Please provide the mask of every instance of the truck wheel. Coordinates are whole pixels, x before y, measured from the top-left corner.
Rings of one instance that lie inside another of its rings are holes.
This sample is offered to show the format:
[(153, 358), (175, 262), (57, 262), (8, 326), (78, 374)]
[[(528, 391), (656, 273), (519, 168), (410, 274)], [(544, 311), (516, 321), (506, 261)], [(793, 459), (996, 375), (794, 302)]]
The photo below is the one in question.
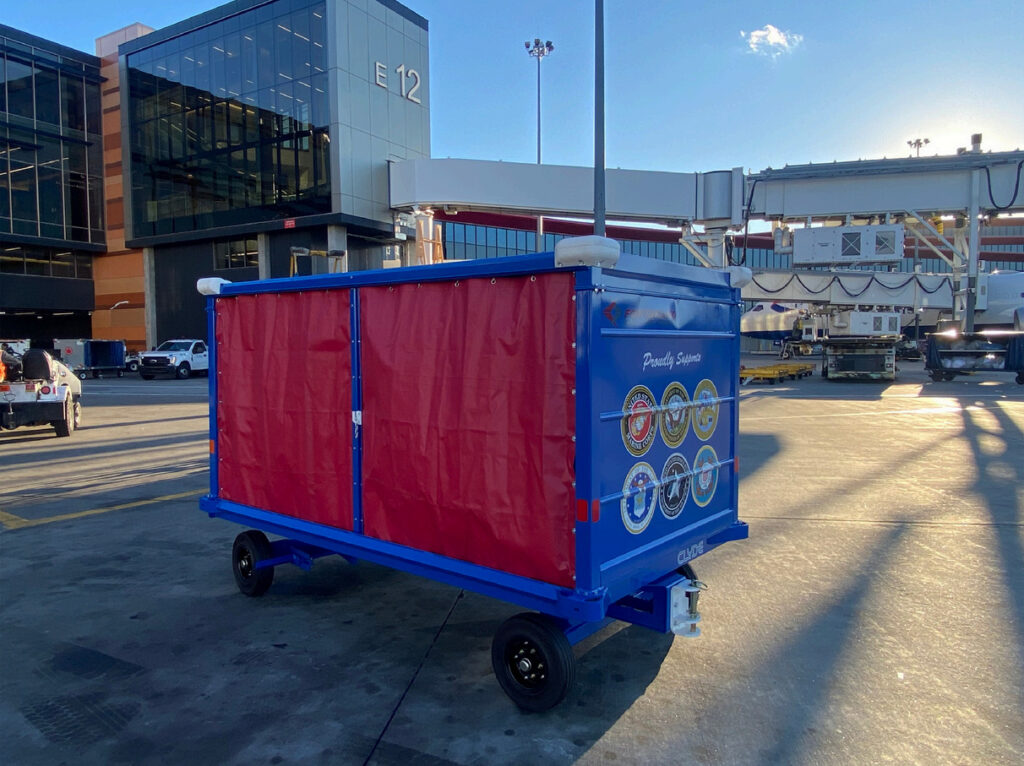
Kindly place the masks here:
[(190, 378), (191, 371), (190, 364), (183, 362), (177, 367), (176, 374), (177, 378), (182, 380)]
[(256, 530), (249, 530), (238, 535), (233, 543), (232, 558), (233, 571), (236, 583), (240, 591), (247, 596), (254, 597), (263, 595), (274, 581), (274, 567), (256, 569), (255, 565), (260, 561), (268, 559), (272, 556), (271, 544), (263, 532)]
[(86, 372), (82, 371), (78, 373), (78, 375), (79, 379), (84, 380), (86, 380), (88, 376)]
[(127, 367), (128, 371), (133, 373), (138, 371), (139, 365), (137, 362), (133, 361), (128, 363)]
[(65, 401), (64, 414), (64, 419), (53, 422), (57, 437), (70, 437), (76, 427), (75, 416), (75, 406), (70, 397)]
[(563, 631), (549, 616), (533, 613), (522, 613), (509, 618), (499, 628), (492, 643), (491, 656), (494, 673), (501, 687), (517, 706), (527, 711), (538, 712), (550, 709), (563, 700), (575, 681), (576, 666), (572, 648)]
[(1018, 372), (1016, 376), (1016, 383), (1020, 385), (1024, 385), (1024, 372)]

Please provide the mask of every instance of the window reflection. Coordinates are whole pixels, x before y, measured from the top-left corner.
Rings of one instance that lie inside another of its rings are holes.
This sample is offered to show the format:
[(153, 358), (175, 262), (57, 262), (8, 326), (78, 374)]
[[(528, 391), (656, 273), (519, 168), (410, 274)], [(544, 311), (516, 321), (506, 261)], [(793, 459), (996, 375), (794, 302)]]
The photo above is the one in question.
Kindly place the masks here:
[(265, 220), (272, 217), (330, 212), (330, 181), (326, 57), (326, 15), (323, 1), (308, 4), (279, 2), (259, 7), (180, 37), (128, 55), (132, 178), (133, 236), (140, 237)]

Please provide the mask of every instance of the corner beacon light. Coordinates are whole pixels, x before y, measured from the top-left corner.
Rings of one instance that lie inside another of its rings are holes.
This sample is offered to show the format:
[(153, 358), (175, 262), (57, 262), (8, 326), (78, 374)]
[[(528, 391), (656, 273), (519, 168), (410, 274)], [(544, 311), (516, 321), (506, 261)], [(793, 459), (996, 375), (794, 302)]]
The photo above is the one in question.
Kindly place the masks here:
[(223, 285), (232, 283), (228, 280), (215, 277), (197, 279), (196, 288), (199, 293), (206, 296), (219, 295)]
[(559, 267), (589, 266), (613, 268), (618, 262), (620, 255), (620, 247), (617, 241), (609, 238), (593, 235), (563, 239), (555, 244), (555, 265)]
[(730, 285), (735, 288), (741, 288), (752, 281), (752, 269), (742, 266), (729, 266), (724, 269), (730, 275)]

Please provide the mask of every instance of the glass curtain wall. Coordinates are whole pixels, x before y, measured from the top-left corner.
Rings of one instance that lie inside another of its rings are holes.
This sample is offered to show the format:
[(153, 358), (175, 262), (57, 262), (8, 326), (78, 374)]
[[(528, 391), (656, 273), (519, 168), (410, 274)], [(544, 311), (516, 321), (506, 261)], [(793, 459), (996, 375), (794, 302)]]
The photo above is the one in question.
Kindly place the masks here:
[(100, 78), (97, 66), (0, 36), (0, 235), (5, 233), (100, 244), (104, 244), (102, 143), (100, 117)]
[(127, 55), (130, 129), (133, 237), (144, 237), (330, 211), (329, 122), (327, 91), (326, 11), (325, 3), (279, 0)]

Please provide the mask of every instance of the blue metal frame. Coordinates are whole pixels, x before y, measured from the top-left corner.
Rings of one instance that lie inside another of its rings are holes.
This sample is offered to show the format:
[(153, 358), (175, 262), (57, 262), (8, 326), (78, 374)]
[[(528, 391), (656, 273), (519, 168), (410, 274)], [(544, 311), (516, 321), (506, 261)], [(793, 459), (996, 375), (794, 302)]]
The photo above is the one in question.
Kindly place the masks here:
[[(200, 507), (210, 514), (288, 538), (272, 543), (273, 556), (257, 567), (293, 563), (307, 569), (317, 557), (338, 553), (350, 560), (363, 559), (521, 605), (559, 618), (567, 636), (574, 643), (600, 629), (612, 617), (663, 631), (669, 630), (668, 591), (685, 577), (676, 570), (681, 564), (726, 542), (747, 537), (747, 526), (737, 519), (738, 483), (733, 455), (738, 434), (739, 291), (730, 287), (724, 274), (624, 255), (615, 269), (574, 267), (576, 331), (576, 476), (577, 518), (575, 524), (576, 588), (569, 589), (362, 535), (362, 428), (353, 418), (353, 531), (345, 531), (218, 498), (216, 297), (207, 301), (210, 361), (211, 492), (200, 501)], [(731, 411), (720, 423), (716, 443), (728, 449), (719, 462), (719, 481), (729, 482), (728, 502), (708, 505), (707, 513), (670, 527), (661, 522), (656, 535), (632, 536), (618, 519), (623, 492), (607, 492), (610, 473), (620, 485), (623, 467), (645, 458), (607, 448), (611, 428), (617, 437), (622, 411), (607, 409), (611, 380), (615, 391), (631, 382), (610, 354), (628, 337), (656, 344), (683, 342), (716, 351), (712, 368), (719, 370), (719, 406)], [(555, 266), (552, 253), (488, 261), (460, 262), (394, 270), (325, 275), (223, 285), (222, 296), (324, 289), (350, 290), (352, 413), (362, 410), (360, 287), (524, 275), (567, 270)], [(663, 326), (665, 318), (654, 311), (651, 319), (629, 327), (609, 327), (605, 292), (620, 297), (643, 318), (642, 302), (686, 307), (688, 322), (722, 326), (696, 329)]]

